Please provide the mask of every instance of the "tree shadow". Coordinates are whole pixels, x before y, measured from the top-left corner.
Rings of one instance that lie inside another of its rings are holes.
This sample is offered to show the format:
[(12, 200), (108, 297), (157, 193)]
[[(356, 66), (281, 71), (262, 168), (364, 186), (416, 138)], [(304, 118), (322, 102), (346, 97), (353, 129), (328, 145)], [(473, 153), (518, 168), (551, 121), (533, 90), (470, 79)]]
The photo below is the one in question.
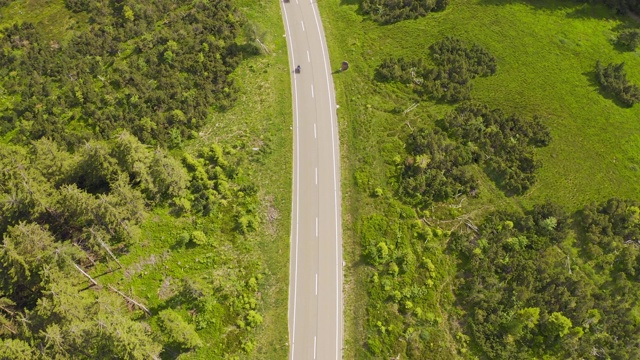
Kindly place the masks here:
[(528, 5), (536, 9), (541, 10), (555, 11), (582, 6), (581, 4), (576, 3), (569, 1), (536, 0), (482, 0), (479, 2), (481, 5), (494, 6), (499, 6), (515, 4), (523, 4)]
[(582, 73), (589, 81), (589, 85), (596, 88), (598, 91), (598, 93), (606, 99), (611, 101), (619, 107), (624, 108), (629, 108), (631, 107), (620, 100), (613, 94), (603, 89), (599, 82), (597, 81), (596, 74), (595, 70)]
[(340, 3), (340, 5), (357, 5), (359, 11), (361, 8), (362, 0), (341, 0)]
[[(341, 0), (340, 3), (341, 6), (357, 6), (355, 13), (363, 17), (362, 22), (368, 21), (372, 21), (370, 17), (366, 14), (363, 12), (363, 8), (362, 4), (363, 0)], [(375, 20), (374, 23), (377, 23)], [(381, 24), (378, 23), (379, 25), (383, 25)]]
[(572, 1), (542, 0), (481, 0), (479, 4), (491, 6), (497, 6), (513, 4), (523, 4), (528, 5), (537, 10), (555, 11), (566, 10), (570, 10), (565, 17), (580, 19), (595, 19), (602, 20), (620, 16), (615, 13), (615, 11), (603, 5), (595, 5)]
[(589, 19), (604, 20), (609, 19), (613, 17), (619, 17), (612, 9), (607, 9), (608, 11), (602, 10), (598, 11), (598, 7), (587, 4), (582, 4), (581, 6), (567, 14), (566, 17), (570, 18), (579, 19)]

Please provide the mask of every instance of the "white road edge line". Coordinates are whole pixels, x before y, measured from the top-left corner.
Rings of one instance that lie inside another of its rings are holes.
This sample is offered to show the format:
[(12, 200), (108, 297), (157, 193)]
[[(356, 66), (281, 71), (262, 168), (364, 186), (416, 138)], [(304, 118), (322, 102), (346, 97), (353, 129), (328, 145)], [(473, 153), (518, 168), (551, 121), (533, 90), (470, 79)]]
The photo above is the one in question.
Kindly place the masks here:
[[(296, 214), (295, 255), (294, 276), (293, 319), (291, 339), (291, 358), (294, 359), (295, 347), (296, 310), (297, 302), (297, 278), (298, 256), (298, 241), (299, 219), (299, 174), (296, 174), (295, 171), (299, 171), (299, 136), (298, 115), (297, 83), (295, 77), (293, 77), (294, 89), (295, 111), (296, 143), (296, 154), (294, 166), (294, 175), (296, 176), (295, 188), (296, 190)], [(287, 16), (286, 7), (282, 6), (284, 12), (284, 16), (287, 29), (287, 34), (291, 34)], [(289, 47), (291, 54), (291, 61), (292, 59), (291, 68), (295, 63), (293, 49), (293, 44), (291, 41), (291, 46)]]
[(316, 97), (314, 95), (314, 87), (312, 83), (311, 88), (311, 92), (312, 98)]
[(308, 62), (310, 63), (310, 54), (308, 50), (307, 51)]
[(314, 124), (314, 138), (318, 139), (317, 138), (317, 127), (315, 122)]
[(341, 311), (339, 304), (340, 298), (340, 290), (339, 273), (341, 269), (338, 256), (339, 248), (338, 249), (339, 241), (338, 242), (339, 234), (338, 213), (337, 192), (336, 165), (335, 143), (334, 122), (333, 113), (334, 109), (331, 105), (331, 93), (328, 68), (327, 63), (327, 56), (325, 50), (325, 45), (323, 42), (322, 32), (320, 30), (319, 23), (316, 12), (316, 8), (312, 4), (312, 8), (320, 40), (324, 63), (329, 103), (330, 113), (332, 140), (332, 153), (334, 172), (333, 170), (334, 192), (335, 220), (336, 225), (335, 234), (336, 278), (336, 332), (336, 359), (340, 359), (339, 353), (341, 349), (339, 342), (339, 330), (340, 326), (339, 319), (339, 314)]
[(316, 353), (317, 348), (316, 344), (317, 342), (317, 338), (318, 337), (314, 336), (314, 359), (316, 359), (316, 357), (317, 351)]
[(305, 29), (303, 21), (301, 21), (302, 29), (304, 32), (305, 30)]
[(316, 272), (315, 277), (315, 293), (317, 296), (318, 292), (318, 275)]
[(316, 166), (315, 171), (315, 183), (317, 186), (318, 182), (318, 170)]

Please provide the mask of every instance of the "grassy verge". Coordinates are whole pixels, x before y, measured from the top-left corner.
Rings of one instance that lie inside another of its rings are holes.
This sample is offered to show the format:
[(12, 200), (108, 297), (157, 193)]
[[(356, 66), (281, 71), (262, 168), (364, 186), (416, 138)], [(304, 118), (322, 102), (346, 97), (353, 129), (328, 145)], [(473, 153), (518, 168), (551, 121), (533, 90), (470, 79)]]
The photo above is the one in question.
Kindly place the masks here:
[[(640, 84), (640, 59), (636, 53), (618, 51), (612, 43), (617, 29), (632, 20), (616, 18), (607, 8), (582, 4), (546, 0), (521, 2), (484, 0), (453, 0), (445, 12), (429, 14), (426, 18), (381, 27), (359, 15), (357, 1), (324, 0), (319, 2), (333, 67), (346, 59), (352, 65), (349, 71), (335, 75), (343, 161), (344, 216), (345, 222), (346, 290), (347, 294), (345, 315), (346, 347), (345, 358), (365, 358), (370, 355), (363, 349), (370, 320), (367, 316), (369, 268), (362, 261), (358, 225), (366, 216), (386, 211), (388, 199), (372, 197), (373, 190), (380, 187), (386, 194), (393, 193), (394, 156), (403, 155), (403, 139), (410, 128), (420, 125), (433, 126), (434, 121), (452, 108), (448, 105), (420, 102), (403, 86), (376, 83), (373, 79), (375, 69), (385, 57), (428, 58), (428, 46), (449, 34), (479, 44), (498, 57), (497, 75), (476, 80), (472, 97), (489, 105), (528, 116), (541, 115), (552, 130), (553, 139), (550, 146), (536, 152), (544, 165), (537, 175), (537, 184), (523, 196), (507, 197), (487, 178), (481, 174), (481, 194), (478, 198), (466, 201), (460, 209), (445, 205), (447, 212), (469, 214), (475, 219), (493, 209), (523, 209), (549, 199), (559, 203), (569, 210), (575, 210), (592, 201), (600, 201), (612, 197), (638, 198), (640, 150), (638, 146), (640, 107), (622, 108), (600, 93), (594, 81), (593, 69), (598, 59), (605, 63), (625, 61), (631, 80)], [(405, 109), (417, 102), (420, 106), (405, 115), (393, 114), (396, 107)], [(437, 300), (433, 305), (446, 314), (448, 303)], [(452, 286), (443, 280), (442, 289)]]

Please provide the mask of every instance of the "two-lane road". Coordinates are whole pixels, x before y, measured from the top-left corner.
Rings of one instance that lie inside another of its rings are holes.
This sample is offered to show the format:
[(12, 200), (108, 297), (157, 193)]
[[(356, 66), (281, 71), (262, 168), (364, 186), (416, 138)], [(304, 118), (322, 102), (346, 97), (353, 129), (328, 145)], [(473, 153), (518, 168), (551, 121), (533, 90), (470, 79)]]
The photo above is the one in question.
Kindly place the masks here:
[[(294, 158), (289, 307), (290, 359), (341, 359), (343, 335), (342, 318), (342, 259), (339, 148), (335, 97), (326, 43), (316, 4), (309, 0), (291, 0), (282, 5), (292, 76), (293, 109), (294, 115)], [(292, 71), (297, 65), (301, 65), (301, 72), (297, 74)]]

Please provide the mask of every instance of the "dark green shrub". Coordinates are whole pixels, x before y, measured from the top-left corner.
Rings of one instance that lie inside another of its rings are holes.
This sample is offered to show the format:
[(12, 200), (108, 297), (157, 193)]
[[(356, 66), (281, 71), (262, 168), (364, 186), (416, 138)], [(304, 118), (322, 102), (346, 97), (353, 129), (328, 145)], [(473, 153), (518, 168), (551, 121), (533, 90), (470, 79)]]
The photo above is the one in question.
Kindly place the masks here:
[(410, 19), (415, 19), (426, 16), (430, 11), (443, 11), (448, 4), (449, 0), (363, 0), (362, 5), (362, 12), (370, 16), (372, 20), (382, 24), (389, 24)]
[(506, 115), (500, 109), (491, 110), (485, 105), (474, 103), (465, 103), (446, 116), (442, 124), (443, 128), (451, 138), (466, 144), (473, 144), (475, 160), (486, 165), (491, 175), (505, 191), (511, 194), (521, 194), (533, 185), (535, 181), (535, 171), (539, 166), (533, 155), (533, 148), (548, 145), (551, 138), (548, 128), (543, 124), (540, 118), (536, 117), (529, 119), (514, 115)]
[(472, 162), (472, 155), (469, 148), (448, 140), (447, 136), (439, 129), (432, 130), (421, 128), (411, 132), (406, 142), (406, 147), (410, 155), (407, 158), (400, 172), (399, 191), (401, 195), (407, 203), (423, 208), (429, 207), (433, 202), (444, 201), (450, 199), (457, 194), (467, 194), (477, 188), (477, 180), (463, 168)]
[(196, 348), (203, 346), (204, 344), (197, 334), (194, 326), (186, 321), (177, 313), (173, 310), (167, 309), (160, 312), (159, 315), (161, 326), (167, 335), (169, 342), (176, 344), (181, 347), (189, 349)]
[(476, 44), (468, 45), (458, 38), (448, 37), (430, 46), (432, 60), (437, 66), (433, 68), (427, 66), (422, 59), (412, 60), (406, 60), (402, 58), (384, 60), (376, 70), (376, 80), (384, 82), (390, 82), (395, 81), (410, 85), (420, 96), (446, 102), (457, 102), (471, 99), (472, 85), (471, 80), (478, 76), (488, 76), (494, 74), (497, 70), (497, 61), (489, 52)]
[(604, 90), (611, 93), (626, 106), (630, 107), (640, 101), (640, 88), (635, 84), (630, 83), (626, 78), (625, 63), (623, 62), (619, 64), (610, 63), (604, 68), (599, 61), (596, 64), (596, 78)]
[(631, 51), (635, 51), (640, 44), (640, 29), (628, 29), (623, 31), (618, 34), (617, 43), (622, 46), (630, 50)]

